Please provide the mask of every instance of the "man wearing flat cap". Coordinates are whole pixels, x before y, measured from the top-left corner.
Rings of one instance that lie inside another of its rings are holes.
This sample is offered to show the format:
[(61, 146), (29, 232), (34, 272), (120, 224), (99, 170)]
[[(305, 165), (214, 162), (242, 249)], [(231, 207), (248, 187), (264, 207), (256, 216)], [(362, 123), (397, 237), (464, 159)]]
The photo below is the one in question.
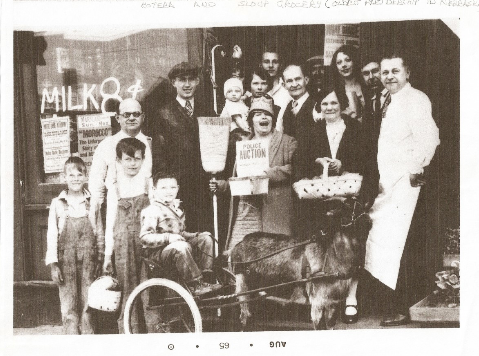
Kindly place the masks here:
[(211, 205), (208, 188), (209, 175), (203, 170), (201, 160), (197, 116), (207, 116), (199, 100), (195, 100), (195, 94), (200, 81), (200, 68), (188, 62), (181, 62), (173, 67), (168, 74), (168, 78), (175, 89), (177, 94), (176, 98), (168, 103), (159, 110), (157, 118), (155, 122), (156, 126), (153, 141), (154, 152), (153, 157), (153, 172), (166, 171), (176, 174), (180, 188), (179, 194), (185, 213), (187, 231), (212, 231), (212, 213), (210, 213)]

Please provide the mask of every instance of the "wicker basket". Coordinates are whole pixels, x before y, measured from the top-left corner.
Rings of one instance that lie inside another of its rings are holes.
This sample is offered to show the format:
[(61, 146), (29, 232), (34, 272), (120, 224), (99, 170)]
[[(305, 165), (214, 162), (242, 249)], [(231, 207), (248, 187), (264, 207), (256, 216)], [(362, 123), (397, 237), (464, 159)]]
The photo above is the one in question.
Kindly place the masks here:
[(347, 173), (343, 175), (330, 177), (328, 175), (328, 166), (326, 163), (323, 168), (323, 175), (321, 179), (301, 180), (293, 184), (293, 188), (300, 199), (325, 199), (333, 197), (344, 197), (357, 196), (361, 187), (363, 177), (359, 174), (355, 173)]
[(269, 178), (265, 176), (253, 176), (251, 177), (235, 177), (229, 178), (229, 184), (232, 196), (244, 196), (249, 195), (268, 194), (268, 186)]

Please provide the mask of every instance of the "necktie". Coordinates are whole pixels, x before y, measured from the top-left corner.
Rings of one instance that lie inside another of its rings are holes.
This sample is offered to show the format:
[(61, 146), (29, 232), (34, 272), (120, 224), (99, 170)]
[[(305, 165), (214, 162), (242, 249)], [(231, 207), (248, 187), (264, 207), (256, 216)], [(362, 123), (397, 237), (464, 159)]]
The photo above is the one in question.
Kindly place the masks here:
[(391, 96), (392, 95), (388, 94), (384, 103), (384, 104), (382, 112), (382, 118), (385, 118), (388, 107), (391, 102)]
[(294, 114), (296, 114), (296, 110), (298, 105), (298, 102), (295, 100), (293, 100), (292, 103), (292, 109), (291, 109)]
[(191, 118), (193, 115), (193, 109), (191, 104), (189, 100), (186, 100), (185, 107), (186, 110), (189, 117)]
[(381, 102), (380, 97), (381, 99), (381, 94), (379, 93), (377, 93), (375, 98), (374, 100), (374, 104), (373, 109), (376, 116), (380, 111), (381, 109)]

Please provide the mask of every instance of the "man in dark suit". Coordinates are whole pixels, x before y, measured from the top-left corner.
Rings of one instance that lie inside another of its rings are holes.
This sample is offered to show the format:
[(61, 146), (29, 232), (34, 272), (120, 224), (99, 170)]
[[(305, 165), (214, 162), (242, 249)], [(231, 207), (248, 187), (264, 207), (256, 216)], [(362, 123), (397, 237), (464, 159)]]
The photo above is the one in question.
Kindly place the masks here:
[(180, 188), (179, 197), (182, 202), (186, 218), (186, 231), (193, 232), (212, 231), (212, 224), (213, 216), (208, 188), (209, 174), (203, 170), (201, 159), (197, 116), (205, 116), (206, 111), (201, 106), (201, 102), (195, 99), (195, 93), (200, 81), (198, 67), (187, 62), (183, 62), (174, 66), (169, 72), (168, 77), (171, 83), (176, 90), (177, 94), (176, 98), (160, 109), (158, 115), (153, 136), (153, 172), (166, 171), (174, 173), (177, 177)]
[(379, 174), (377, 164), (377, 147), (382, 118), (382, 114), (385, 103), (390, 95), (389, 91), (384, 87), (381, 81), (380, 64), (374, 61), (371, 61), (362, 68), (361, 72), (365, 83), (370, 94), (366, 97), (372, 98), (366, 102), (365, 119), (363, 123), (365, 134), (367, 141), (367, 154), (369, 165), (365, 171), (365, 175), (361, 192), (361, 197), (368, 208), (371, 206), (378, 193)]
[(283, 72), (283, 84), (293, 99), (287, 106), (283, 118), (283, 133), (294, 137), (299, 141), (300, 137), (305, 130), (308, 131), (314, 123), (313, 114), (313, 110), (315, 103), (307, 90), (307, 86), (309, 79), (304, 73), (303, 69), (298, 65), (289, 65)]

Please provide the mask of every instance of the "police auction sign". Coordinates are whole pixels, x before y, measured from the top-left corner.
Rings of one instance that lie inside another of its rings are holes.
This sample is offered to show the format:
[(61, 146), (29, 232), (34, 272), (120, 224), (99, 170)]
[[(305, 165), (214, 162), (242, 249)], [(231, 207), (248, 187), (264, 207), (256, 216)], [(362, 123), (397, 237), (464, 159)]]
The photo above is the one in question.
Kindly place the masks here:
[(103, 114), (79, 115), (77, 118), (78, 146), (78, 153), (80, 158), (82, 158), (88, 168), (91, 166), (94, 152), (99, 143), (108, 136), (111, 136), (112, 133), (110, 116), (114, 116), (114, 113), (105, 113)]
[(64, 163), (70, 156), (70, 120), (69, 116), (59, 117), (54, 116), (53, 118), (41, 119), (43, 148), (44, 164), (44, 169), (45, 173), (57, 173), (63, 171)]
[(269, 156), (268, 141), (260, 140), (250, 140), (246, 141), (240, 141), (236, 143), (236, 157), (237, 177), (250, 177), (254, 176), (265, 175), (265, 171), (269, 168)]

